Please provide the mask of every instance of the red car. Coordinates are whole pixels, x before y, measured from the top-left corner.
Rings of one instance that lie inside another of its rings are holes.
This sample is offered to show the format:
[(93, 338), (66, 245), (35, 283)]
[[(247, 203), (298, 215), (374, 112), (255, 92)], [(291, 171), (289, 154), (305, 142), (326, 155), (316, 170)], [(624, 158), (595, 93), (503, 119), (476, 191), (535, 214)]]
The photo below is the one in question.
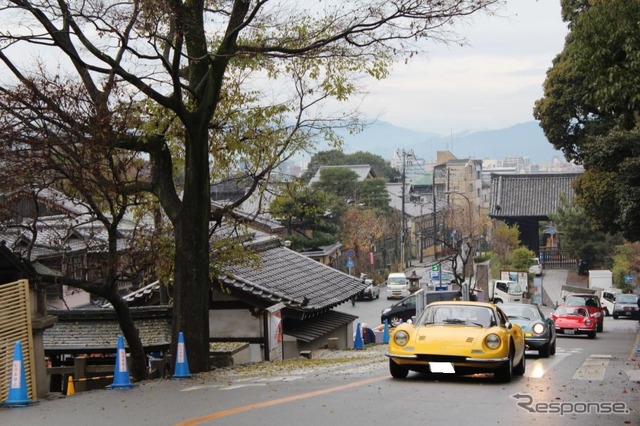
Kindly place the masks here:
[(571, 294), (566, 297), (564, 303), (561, 304), (565, 306), (583, 307), (587, 309), (592, 317), (596, 319), (598, 333), (603, 331), (604, 316), (604, 311), (601, 305), (599, 297), (597, 294)]
[(582, 306), (559, 306), (550, 316), (554, 321), (557, 334), (572, 335), (587, 335), (590, 339), (594, 339), (596, 337), (597, 327), (597, 319), (590, 314), (586, 307)]

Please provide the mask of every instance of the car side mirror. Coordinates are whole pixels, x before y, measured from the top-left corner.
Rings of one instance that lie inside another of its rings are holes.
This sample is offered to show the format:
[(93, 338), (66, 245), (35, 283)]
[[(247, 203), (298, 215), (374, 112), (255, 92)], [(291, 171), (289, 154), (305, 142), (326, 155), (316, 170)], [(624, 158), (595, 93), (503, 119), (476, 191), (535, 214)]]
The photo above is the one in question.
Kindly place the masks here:
[(505, 324), (505, 328), (509, 330), (510, 330), (514, 327), (513, 326), (511, 322), (506, 322)]

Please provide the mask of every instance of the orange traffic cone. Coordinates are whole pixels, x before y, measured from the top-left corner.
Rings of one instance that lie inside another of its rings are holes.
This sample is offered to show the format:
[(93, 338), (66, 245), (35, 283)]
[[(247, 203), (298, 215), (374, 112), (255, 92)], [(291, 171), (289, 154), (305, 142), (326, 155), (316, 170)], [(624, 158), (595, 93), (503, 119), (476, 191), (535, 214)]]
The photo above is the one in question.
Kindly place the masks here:
[(73, 376), (69, 376), (68, 379), (67, 385), (66, 396), (74, 395), (75, 393), (75, 389)]

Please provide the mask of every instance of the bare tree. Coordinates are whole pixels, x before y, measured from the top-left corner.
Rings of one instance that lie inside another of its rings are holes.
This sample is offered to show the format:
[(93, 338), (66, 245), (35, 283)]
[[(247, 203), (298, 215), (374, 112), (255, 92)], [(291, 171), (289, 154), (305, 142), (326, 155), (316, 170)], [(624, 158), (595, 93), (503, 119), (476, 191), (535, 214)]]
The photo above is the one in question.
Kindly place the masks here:
[[(175, 238), (174, 347), (178, 331), (183, 331), (191, 369), (196, 372), (208, 369), (210, 255), (209, 250), (209, 219), (218, 220), (224, 212), (210, 212), (210, 183), (219, 168), (226, 171), (229, 164), (253, 164), (244, 171), (249, 183), (248, 194), (260, 189), (280, 160), (309, 143), (311, 136), (332, 123), (317, 118), (326, 99), (346, 100), (356, 92), (355, 78), (364, 75), (385, 78), (394, 59), (411, 57), (420, 50), (420, 41), (463, 42), (454, 33), (454, 22), (495, 5), (499, 0), (419, 0), (331, 2), (301, 6), (291, 1), (250, 0), (147, 2), (138, 1), (108, 2), (8, 0), (1, 8), (0, 59), (15, 78), (13, 84), (5, 82), (0, 90), (11, 91), (20, 85), (33, 89), (31, 99), (64, 117), (68, 106), (50, 104), (48, 94), (33, 84), (31, 61), (24, 57), (25, 45), (39, 48), (48, 70), (55, 70), (54, 59), (64, 57), (61, 69), (73, 73), (91, 102), (92, 109), (78, 119), (106, 131), (111, 128), (121, 130), (101, 134), (117, 148), (147, 153), (151, 172), (147, 183), (138, 182), (122, 191), (144, 190), (155, 194), (173, 225)], [(125, 131), (120, 127), (133, 99), (139, 101), (136, 110), (141, 122)], [(261, 86), (258, 79), (246, 80), (249, 70), (275, 82)], [(184, 182), (177, 187), (177, 168)], [(87, 132), (98, 138), (89, 124)], [(225, 208), (234, 209), (242, 200)], [(250, 120), (240, 122), (237, 114)]]

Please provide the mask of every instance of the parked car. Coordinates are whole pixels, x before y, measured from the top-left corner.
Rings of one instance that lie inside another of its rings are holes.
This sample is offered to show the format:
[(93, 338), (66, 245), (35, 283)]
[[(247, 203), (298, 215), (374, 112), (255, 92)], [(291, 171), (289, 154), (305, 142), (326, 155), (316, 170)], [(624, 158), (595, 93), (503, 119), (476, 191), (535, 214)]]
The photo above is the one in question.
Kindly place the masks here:
[(540, 357), (548, 357), (556, 353), (556, 338), (557, 336), (554, 322), (550, 317), (546, 317), (537, 305), (514, 303), (500, 304), (500, 307), (508, 317), (510, 322), (519, 325), (525, 334), (525, 342), (528, 349), (537, 350)]
[(602, 332), (605, 314), (600, 302), (599, 296), (596, 294), (569, 294), (565, 299), (562, 305), (576, 307), (586, 307), (591, 317), (595, 318), (597, 323), (596, 328), (598, 332)]
[(590, 339), (594, 339), (596, 337), (597, 325), (597, 319), (590, 314), (586, 307), (582, 306), (559, 306), (551, 315), (551, 319), (553, 319), (557, 333), (565, 335), (587, 335)]
[(384, 309), (381, 314), (381, 323), (384, 323), (387, 319), (389, 326), (394, 327), (413, 318), (416, 314), (417, 298), (420, 294), (424, 299), (424, 304), (427, 305), (436, 301), (459, 300), (463, 297), (460, 291), (430, 291), (423, 294), (419, 293), (413, 294), (399, 301)]
[(640, 311), (638, 305), (638, 295), (630, 294), (617, 294), (616, 297), (612, 315), (614, 319), (618, 319), (620, 317), (638, 319), (640, 319)]
[(525, 373), (526, 366), (524, 334), (519, 326), (508, 321), (506, 314), (494, 304), (477, 302), (449, 301), (445, 302), (435, 302), (427, 306), (415, 324), (402, 324), (393, 330), (388, 347), (389, 367), (391, 376), (398, 379), (407, 377), (409, 370), (425, 374), (436, 373), (469, 374), (474, 373), (493, 373), (497, 380), (509, 382), (514, 374), (521, 375)]
[(542, 274), (542, 265), (539, 258), (535, 257), (537, 258), (532, 258), (532, 262), (533, 262), (532, 266), (529, 267), (529, 271), (528, 272), (533, 274), (536, 276), (541, 276)]
[(368, 300), (378, 299), (380, 296), (380, 288), (379, 284), (375, 283), (373, 279), (365, 279), (365, 283), (369, 285), (363, 290), (357, 294), (356, 299), (359, 300), (370, 299)]

